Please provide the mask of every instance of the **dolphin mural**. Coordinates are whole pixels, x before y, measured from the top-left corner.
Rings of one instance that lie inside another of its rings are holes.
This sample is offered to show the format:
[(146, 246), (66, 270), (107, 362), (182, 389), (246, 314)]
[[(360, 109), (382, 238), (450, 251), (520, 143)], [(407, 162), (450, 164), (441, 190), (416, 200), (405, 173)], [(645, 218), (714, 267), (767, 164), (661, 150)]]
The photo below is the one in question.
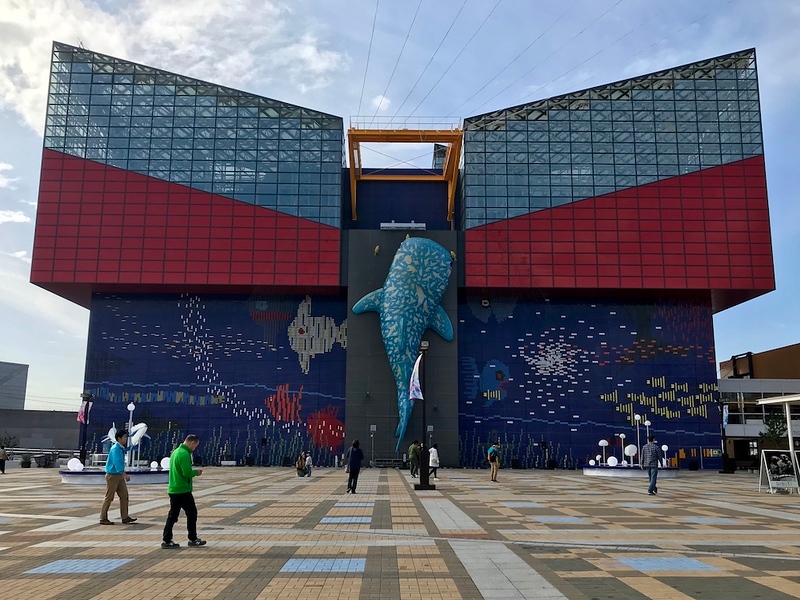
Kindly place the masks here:
[(452, 267), (451, 253), (434, 241), (422, 238), (406, 238), (397, 250), (382, 288), (367, 294), (354, 305), (352, 310), (356, 314), (372, 311), (379, 313), (381, 332), (391, 370), (394, 375), (398, 397), (399, 420), (395, 433), (398, 439), (396, 449), (399, 453), (413, 406), (409, 393), (410, 377), (423, 333), (430, 327), (447, 341), (453, 340), (453, 325), (440, 303), (448, 285)]

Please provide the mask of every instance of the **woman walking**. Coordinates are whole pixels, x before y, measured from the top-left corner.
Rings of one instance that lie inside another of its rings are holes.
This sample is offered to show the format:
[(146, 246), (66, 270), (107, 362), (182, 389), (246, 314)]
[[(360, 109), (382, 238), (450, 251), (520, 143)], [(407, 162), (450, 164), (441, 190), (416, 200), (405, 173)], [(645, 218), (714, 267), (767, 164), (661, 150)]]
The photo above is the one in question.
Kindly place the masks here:
[(348, 482), (347, 493), (356, 493), (356, 488), (361, 465), (364, 458), (364, 454), (360, 447), (359, 439), (355, 439), (350, 447), (345, 454), (345, 469), (348, 474)]
[(440, 462), (438, 450), (438, 444), (434, 444), (429, 451), (429, 460), (430, 472), (433, 476), (433, 480), (438, 480), (437, 472), (440, 465)]

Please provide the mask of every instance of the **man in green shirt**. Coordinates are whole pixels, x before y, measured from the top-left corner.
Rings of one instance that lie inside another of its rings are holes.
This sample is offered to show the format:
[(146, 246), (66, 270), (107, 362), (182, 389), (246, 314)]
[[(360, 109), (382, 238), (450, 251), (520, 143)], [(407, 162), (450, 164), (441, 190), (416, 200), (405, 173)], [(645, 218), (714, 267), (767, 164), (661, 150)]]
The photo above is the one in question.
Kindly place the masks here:
[(412, 477), (418, 477), (419, 473), (420, 461), (420, 443), (418, 440), (414, 440), (408, 450), (409, 457), (410, 461), (410, 473)]
[(181, 546), (172, 540), (172, 531), (174, 525), (178, 520), (181, 509), (186, 514), (189, 546), (193, 547), (204, 546), (207, 542), (197, 537), (196, 526), (198, 513), (192, 493), (193, 486), (192, 482), (193, 478), (202, 474), (202, 469), (193, 469), (191, 453), (199, 446), (199, 437), (192, 434), (187, 436), (183, 444), (174, 450), (170, 457), (168, 494), (170, 499), (170, 508), (163, 533), (161, 547), (166, 549), (177, 548)]

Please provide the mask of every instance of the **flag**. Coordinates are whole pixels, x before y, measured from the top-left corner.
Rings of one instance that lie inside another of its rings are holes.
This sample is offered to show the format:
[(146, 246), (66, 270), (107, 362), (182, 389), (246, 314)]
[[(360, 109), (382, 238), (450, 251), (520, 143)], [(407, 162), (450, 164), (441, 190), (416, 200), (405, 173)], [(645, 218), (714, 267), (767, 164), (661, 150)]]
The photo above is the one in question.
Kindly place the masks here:
[(723, 405), (723, 426), (725, 429), (728, 425), (729, 410), (728, 405)]
[(77, 415), (77, 421), (83, 424), (87, 424), (86, 413), (87, 401), (83, 400), (80, 408)]
[(409, 396), (410, 400), (423, 400), (423, 397), (420, 382), (419, 374), (422, 358), (422, 354), (420, 354), (415, 363), (412, 373), (410, 383)]

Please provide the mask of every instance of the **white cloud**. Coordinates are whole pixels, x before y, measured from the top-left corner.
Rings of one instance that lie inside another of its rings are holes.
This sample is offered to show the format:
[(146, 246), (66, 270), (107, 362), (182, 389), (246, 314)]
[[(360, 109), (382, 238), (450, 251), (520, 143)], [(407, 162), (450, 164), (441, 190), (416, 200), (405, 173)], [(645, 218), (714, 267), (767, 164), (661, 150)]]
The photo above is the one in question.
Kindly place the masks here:
[(373, 109), (378, 112), (384, 112), (388, 110), (391, 104), (391, 100), (389, 98), (382, 95), (377, 95), (371, 100), (371, 104)]
[(3, 175), (2, 171), (9, 171), (13, 169), (13, 166), (7, 163), (0, 162), (0, 188), (5, 188), (14, 189), (11, 184), (18, 180), (15, 178), (9, 178)]
[(26, 204), (32, 206), (32, 207), (36, 207), (38, 206), (38, 202), (37, 201), (21, 200), (20, 199), (20, 203)]
[(2, 254), (16, 258), (17, 258), (29, 264), (31, 264), (32, 261), (27, 252), (23, 250), (24, 251), (19, 251), (10, 253), (2, 252)]
[(0, 210), (0, 224), (9, 222), (16, 223), (27, 223), (31, 221), (30, 217), (29, 217), (20, 211)]
[(227, 2), (212, 0), (132, 0), (112, 15), (96, 3), (71, 0), (18, 0), (4, 7), (0, 30), (0, 108), (8, 108), (21, 115), (27, 125), (39, 132), (43, 131), (51, 44), (55, 40), (76, 45), (80, 42), (92, 50), (235, 87), (261, 86), (274, 80), (285, 94), (294, 88), (302, 93), (329, 85), (337, 73), (348, 69), (350, 61), (345, 53), (325, 49), (313, 30), (314, 25), (307, 15), (294, 14), (286, 5), (270, 0), (234, 0)]

